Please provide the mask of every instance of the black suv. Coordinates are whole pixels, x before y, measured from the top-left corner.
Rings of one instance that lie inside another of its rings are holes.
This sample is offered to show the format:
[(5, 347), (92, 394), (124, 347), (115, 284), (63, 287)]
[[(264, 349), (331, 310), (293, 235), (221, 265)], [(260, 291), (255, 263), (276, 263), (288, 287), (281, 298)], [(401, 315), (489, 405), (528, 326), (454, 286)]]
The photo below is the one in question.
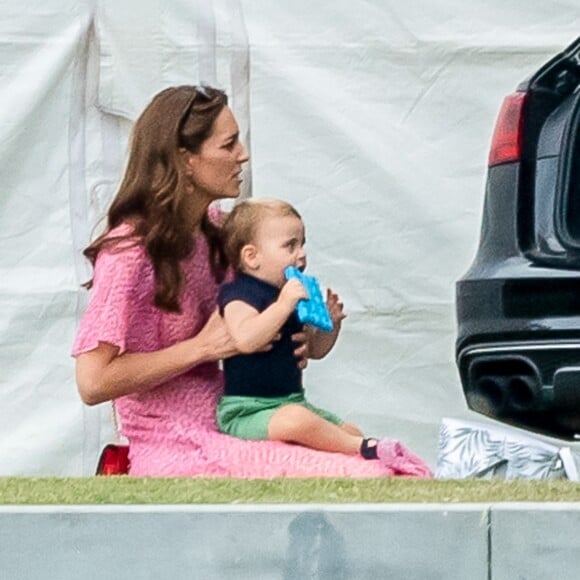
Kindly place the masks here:
[(569, 440), (580, 439), (580, 41), (579, 37), (572, 45), (549, 61), (505, 99), (497, 120), (490, 153), (480, 245), (473, 263), (463, 278), (457, 282), (456, 297), (458, 328), (456, 359), (467, 403), (471, 409), (501, 421), (537, 432)]

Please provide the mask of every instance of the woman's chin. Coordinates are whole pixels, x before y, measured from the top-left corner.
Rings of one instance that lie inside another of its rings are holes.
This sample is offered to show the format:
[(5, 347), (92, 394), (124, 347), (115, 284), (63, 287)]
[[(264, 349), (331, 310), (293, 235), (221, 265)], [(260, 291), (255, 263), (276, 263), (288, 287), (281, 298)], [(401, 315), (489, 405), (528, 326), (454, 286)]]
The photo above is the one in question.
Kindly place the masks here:
[(239, 197), (241, 193), (241, 189), (238, 187), (237, 189), (233, 189), (228, 191), (224, 191), (222, 194), (222, 198), (233, 199), (235, 199)]

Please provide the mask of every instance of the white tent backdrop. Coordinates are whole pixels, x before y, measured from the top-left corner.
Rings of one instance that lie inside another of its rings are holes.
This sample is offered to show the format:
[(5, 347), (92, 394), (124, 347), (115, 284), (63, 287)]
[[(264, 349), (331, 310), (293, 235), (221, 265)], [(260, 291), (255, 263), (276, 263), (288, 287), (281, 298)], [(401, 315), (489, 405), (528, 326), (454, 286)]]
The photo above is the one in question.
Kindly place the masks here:
[(311, 363), (304, 378), (311, 398), (374, 434), (397, 436), (434, 465), (441, 417), (468, 417), (454, 363), (454, 282), (468, 268), (478, 241), (488, 147), (498, 107), (521, 80), (580, 34), (580, 12), (576, 0), (493, 0), (476, 3), (443, 0), (397, 3), (386, 0), (281, 1), (237, 0), (175, 0), (163, 3), (152, 0), (29, 0), (19, 3), (0, 0), (2, 43), (0, 53), (0, 173), (1, 177), (0, 246), (0, 475), (80, 475), (93, 473), (98, 451), (111, 435), (108, 405), (85, 409), (76, 393), (73, 361), (69, 355), (77, 320), (88, 296), (79, 286), (91, 273), (80, 255), (112, 195), (120, 173), (130, 123), (157, 90), (172, 84), (212, 82), (228, 90), (247, 144), (251, 133), (252, 177), (246, 176), (254, 195), (282, 197), (296, 204), (307, 225), (309, 271), (341, 294), (349, 314), (339, 344), (325, 360)]

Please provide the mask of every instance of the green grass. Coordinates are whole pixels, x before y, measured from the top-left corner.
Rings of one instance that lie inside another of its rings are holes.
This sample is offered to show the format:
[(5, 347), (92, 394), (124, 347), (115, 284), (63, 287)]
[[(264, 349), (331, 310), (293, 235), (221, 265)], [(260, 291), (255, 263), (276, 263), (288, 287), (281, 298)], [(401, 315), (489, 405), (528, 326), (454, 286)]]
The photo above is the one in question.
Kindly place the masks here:
[(580, 484), (562, 480), (554, 481), (537, 481), (463, 480), (459, 481), (417, 480), (399, 478), (385, 479), (314, 479), (230, 480), (226, 479), (98, 477), (88, 478), (11, 478), (0, 478), (0, 504), (38, 505), (57, 504), (247, 504), (274, 503), (442, 503), (479, 502), (486, 503), (520, 501), (543, 502), (580, 501)]

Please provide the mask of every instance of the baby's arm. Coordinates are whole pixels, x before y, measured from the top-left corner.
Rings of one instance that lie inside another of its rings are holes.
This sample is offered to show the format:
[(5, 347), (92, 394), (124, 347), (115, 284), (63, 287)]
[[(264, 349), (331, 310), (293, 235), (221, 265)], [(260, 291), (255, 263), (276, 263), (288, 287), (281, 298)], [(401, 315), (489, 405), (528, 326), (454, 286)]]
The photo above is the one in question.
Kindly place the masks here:
[(243, 353), (247, 354), (263, 350), (275, 339), (284, 323), (293, 312), (299, 300), (307, 297), (304, 287), (298, 280), (290, 280), (283, 287), (277, 300), (266, 309), (260, 313), (253, 307), (243, 301), (235, 300), (227, 304), (224, 309), (224, 317), (226, 325), (238, 349)]
[(326, 303), (333, 325), (333, 330), (328, 333), (312, 327), (308, 327), (308, 344), (309, 358), (316, 359), (322, 359), (332, 349), (338, 337), (340, 330), (342, 321), (346, 316), (343, 310), (343, 304), (339, 299), (338, 295), (330, 289), (327, 289), (327, 298)]

